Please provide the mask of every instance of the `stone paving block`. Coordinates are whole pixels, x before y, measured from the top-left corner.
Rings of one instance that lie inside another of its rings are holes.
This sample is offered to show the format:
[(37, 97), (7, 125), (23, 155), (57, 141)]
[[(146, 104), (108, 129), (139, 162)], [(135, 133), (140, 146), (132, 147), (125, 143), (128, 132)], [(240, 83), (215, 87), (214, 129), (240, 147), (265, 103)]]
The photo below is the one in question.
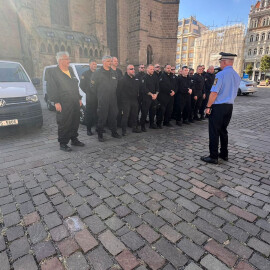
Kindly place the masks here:
[(124, 206), (120, 205), (122, 206), (120, 206), (116, 208), (115, 207), (115, 211), (118, 217), (119, 216), (121, 218), (126, 216), (130, 214), (131, 212), (131, 211), (128, 207)]
[(12, 242), (9, 247), (10, 251), (11, 251), (11, 255), (13, 259), (14, 260), (27, 254), (28, 254), (29, 250), (30, 250), (30, 246), (28, 242), (26, 237), (25, 236), (21, 238)]
[(117, 217), (115, 216), (112, 217), (105, 221), (105, 224), (111, 229), (115, 231), (119, 230), (120, 228), (124, 226), (124, 222)]
[(79, 245), (82, 249), (84, 253), (86, 253), (98, 245), (98, 242), (96, 240), (90, 233), (87, 229), (85, 229), (75, 234), (75, 239)]
[(150, 210), (154, 212), (158, 211), (161, 207), (161, 206), (158, 202), (153, 199), (148, 201), (145, 203), (145, 206), (149, 208)]
[(126, 205), (134, 202), (134, 198), (130, 195), (126, 193), (124, 194), (122, 194), (122, 195), (118, 197), (122, 202), (123, 204), (127, 204)]
[(194, 263), (192, 262), (183, 270), (202, 270), (202, 268), (201, 268)]
[(95, 215), (89, 217), (85, 219), (84, 220), (84, 221), (92, 233), (97, 234), (101, 232), (106, 229), (106, 227), (99, 217)]
[(57, 253), (51, 242), (41, 242), (37, 244), (33, 247), (34, 252), (36, 256), (37, 261), (39, 262)]
[(104, 199), (110, 197), (111, 195), (111, 193), (107, 191), (108, 190), (103, 187), (98, 187), (94, 189), (94, 191), (100, 199)]
[(186, 264), (188, 260), (186, 256), (181, 253), (177, 248), (166, 240), (161, 238), (159, 241), (154, 244), (154, 245), (159, 253), (164, 257), (176, 268), (178, 268), (185, 265)]
[(223, 208), (226, 209), (230, 206), (230, 203), (229, 203), (223, 199), (221, 199), (217, 197), (214, 196), (212, 197), (208, 200), (217, 205), (218, 205), (218, 206)]
[(206, 250), (230, 267), (233, 267), (235, 264), (237, 260), (237, 256), (226, 249), (224, 247), (213, 240), (210, 240), (204, 247)]
[(64, 270), (64, 267), (58, 259), (57, 257), (53, 257), (53, 258), (46, 260), (41, 266), (41, 270)]
[[(197, 219), (193, 221), (193, 223), (198, 229), (199, 230), (204, 233), (218, 241), (218, 242), (223, 243), (228, 239), (228, 237), (225, 233), (213, 226), (207, 222), (199, 218), (197, 218)], [(193, 239), (195, 243), (195, 241), (193, 238), (192, 241)]]
[(203, 256), (204, 252), (204, 250), (200, 247), (188, 240), (188, 239), (185, 238), (181, 240), (177, 245), (178, 248), (185, 253), (194, 260), (198, 262), (201, 257)]
[(62, 222), (57, 213), (55, 212), (53, 213), (51, 213), (45, 216), (44, 217), (44, 221), (49, 229), (51, 229), (58, 226), (62, 224)]
[(247, 208), (247, 212), (248, 211), (262, 218), (266, 218), (269, 214), (269, 211), (266, 211), (262, 209), (252, 205), (251, 205)]
[(231, 223), (237, 220), (238, 218), (238, 217), (219, 207), (215, 207), (217, 208), (214, 208), (212, 212), (216, 215), (226, 220)]
[(180, 210), (178, 213), (177, 211), (177, 215), (183, 219), (184, 220), (188, 222), (190, 222), (195, 219), (196, 216), (189, 211), (185, 209)]
[(167, 238), (170, 242), (175, 243), (182, 237), (182, 235), (169, 226), (167, 225), (165, 225), (161, 228), (160, 228), (159, 232), (166, 238)]
[(208, 185), (203, 189), (206, 191), (209, 193), (210, 193), (217, 197), (222, 199), (226, 197), (228, 195), (224, 192), (223, 192), (220, 190), (214, 187)]
[(242, 195), (241, 194), (240, 199), (249, 203), (256, 206), (261, 207), (264, 205), (264, 202), (261, 201), (252, 197), (246, 195)]
[(13, 264), (14, 270), (38, 270), (38, 267), (33, 256), (31, 255), (27, 255), (19, 259)]
[(101, 205), (100, 205), (93, 210), (100, 218), (104, 220), (113, 215), (113, 213), (108, 207), (103, 204)]
[(248, 241), (247, 245), (252, 248), (258, 251), (267, 257), (270, 255), (270, 245), (266, 244), (265, 242), (261, 241), (258, 239), (254, 237), (253, 237)]
[(37, 208), (39, 212), (42, 216), (46, 215), (54, 211), (54, 208), (53, 208), (51, 203), (49, 202), (47, 202), (47, 203), (39, 205)]
[(245, 242), (248, 238), (249, 237), (248, 233), (241, 229), (237, 227), (230, 224), (226, 224), (223, 228), (223, 230), (226, 234), (227, 233), (233, 237), (241, 242)]
[(123, 250), (116, 258), (117, 261), (124, 270), (131, 270), (138, 266), (140, 263), (136, 258), (131, 252), (127, 250)]
[(261, 239), (269, 244), (270, 244), (270, 233), (268, 233), (264, 231), (263, 231), (260, 237)]
[(150, 243), (150, 244), (154, 242), (158, 239), (159, 239), (160, 235), (153, 230), (152, 228), (145, 224), (143, 224), (137, 228), (137, 232), (145, 239)]
[(3, 236), (1, 234), (0, 237), (0, 251), (4, 251), (6, 248), (5, 240)]
[(202, 262), (200, 262), (202, 266), (203, 266), (209, 270), (229, 270), (229, 268), (227, 267), (222, 263), (214, 257), (211, 255), (209, 254), (205, 256), (201, 261)]
[(109, 204), (110, 208), (114, 208), (120, 205), (121, 203), (119, 200), (114, 197), (110, 197), (104, 200), (107, 204), (108, 206)]
[[(16, 239), (24, 236), (24, 231), (22, 226), (16, 226), (14, 227), (10, 227), (10, 228), (6, 230), (6, 235), (9, 242), (10, 242)], [(3, 243), (5, 243), (3, 237), (1, 237), (2, 239), (0, 242), (3, 241)], [(0, 244), (0, 251), (4, 249), (1, 249), (1, 246), (6, 246)]]
[(133, 251), (137, 250), (143, 246), (144, 246), (145, 242), (142, 239), (136, 232), (131, 231), (126, 234), (125, 234), (120, 238), (123, 243)]
[(66, 196), (66, 197), (76, 193), (76, 191), (70, 186), (65, 186), (59, 189), (63, 192), (64, 196)]
[(5, 227), (10, 227), (19, 223), (20, 221), (20, 217), (17, 211), (14, 212), (9, 214), (8, 214), (4, 216), (4, 221)]
[(55, 207), (57, 211), (64, 219), (73, 215), (75, 211), (75, 209), (70, 206), (69, 203), (65, 202), (61, 204), (60, 204)]
[(135, 214), (131, 214), (127, 216), (124, 219), (124, 221), (128, 223), (131, 227), (135, 228), (142, 224), (142, 222), (141, 218), (140, 218)]
[(59, 249), (61, 253), (64, 257), (68, 257), (69, 256), (78, 250), (79, 248), (78, 244), (72, 239), (70, 238), (68, 238), (57, 244)]
[(239, 208), (240, 207), (235, 206), (231, 206), (229, 209), (229, 213), (230, 212), (250, 222), (254, 222), (256, 220), (257, 216), (244, 210)]
[(16, 209), (16, 204), (14, 203), (9, 203), (11, 204), (2, 205), (1, 207), (1, 211), (3, 215), (5, 215), (13, 212), (16, 211), (17, 207)]
[(156, 252), (148, 246), (146, 246), (138, 252), (139, 257), (148, 265), (151, 269), (156, 270), (160, 269), (165, 263), (165, 259), (163, 258)]
[(73, 207), (77, 207), (83, 204), (84, 203), (85, 203), (84, 199), (78, 194), (75, 194), (70, 196), (69, 195), (68, 200)]
[(67, 265), (69, 270), (87, 270), (91, 268), (88, 265), (86, 260), (81, 252), (77, 252), (69, 257), (66, 261), (67, 261)]
[(245, 245), (241, 244), (240, 242), (235, 239), (232, 238), (229, 243), (226, 247), (235, 253), (240, 257), (244, 259), (249, 259), (253, 252), (252, 250)]
[(261, 270), (269, 270), (270, 268), (270, 261), (265, 258), (264, 257), (259, 255), (259, 254), (254, 253), (250, 260), (249, 261), (250, 263), (256, 267)]
[(85, 218), (91, 215), (92, 215), (92, 211), (90, 207), (86, 204), (84, 204), (82, 205), (78, 207), (77, 206), (77, 211), (79, 215), (81, 218)]
[(238, 198), (232, 196), (228, 196), (227, 198), (227, 202), (232, 204), (243, 209), (247, 208), (248, 204), (248, 203)]
[(29, 202), (26, 202), (20, 205), (19, 207), (21, 215), (23, 215), (23, 216), (31, 213), (35, 211), (35, 209), (33, 203), (31, 201), (27, 201)]
[(3, 252), (1, 253), (0, 254), (0, 260), (1, 270), (10, 270), (10, 266), (8, 257), (6, 253), (7, 252)]
[(28, 233), (32, 243), (35, 244), (43, 240), (47, 237), (47, 233), (44, 228), (42, 224), (41, 223), (37, 223), (35, 224), (30, 226), (27, 230)]
[(165, 224), (165, 221), (154, 214), (152, 213), (146, 213), (142, 216), (143, 220), (144, 220), (150, 225), (154, 228), (159, 228)]
[(199, 210), (199, 206), (198, 205), (194, 203), (189, 200), (182, 197), (181, 197), (177, 199), (176, 202), (177, 203), (193, 213), (197, 212)]
[(209, 209), (207, 210), (212, 210), (216, 205), (211, 202), (210, 202), (209, 198), (208, 200), (203, 199), (202, 197), (196, 196), (194, 200), (193, 198), (193, 202), (203, 207), (204, 208)]
[(251, 223), (241, 219), (239, 219), (236, 223), (235, 225), (240, 228), (252, 235), (255, 236), (259, 233), (260, 229), (258, 226), (256, 226)]
[(139, 190), (130, 184), (128, 184), (122, 187), (122, 189), (126, 191), (128, 193), (132, 195), (134, 195), (140, 192), (139, 191)]
[(68, 231), (64, 225), (60, 225), (60, 226), (54, 228), (50, 230), (50, 232), (51, 236), (54, 241), (58, 242), (65, 238), (69, 236), (69, 235)]
[(66, 200), (67, 199), (60, 194), (57, 194), (53, 196), (50, 198), (50, 200), (54, 206), (56, 206), (65, 202)]
[(33, 197), (33, 200), (35, 204), (36, 205), (38, 206), (47, 202), (48, 200), (46, 196), (44, 195), (46, 194), (40, 194), (38, 195)]
[(200, 196), (205, 199), (209, 199), (212, 195), (213, 196), (212, 194), (207, 192), (200, 188), (194, 187), (190, 189), (190, 191), (198, 195), (199, 196)]
[(197, 215), (198, 216), (208, 222), (216, 227), (221, 227), (225, 222), (224, 220), (218, 217), (211, 212), (205, 209), (200, 209)]
[(56, 187), (52, 186), (54, 187), (51, 187), (45, 190), (45, 191), (49, 197), (50, 196), (51, 196), (56, 194), (60, 192), (59, 191)]
[(259, 219), (256, 223), (256, 225), (265, 230), (269, 232), (270, 232), (270, 223), (265, 220), (261, 219)]
[(149, 210), (145, 208), (145, 207), (138, 203), (134, 202), (134, 203), (129, 204), (129, 208), (139, 215), (141, 215), (147, 212)]
[(181, 207), (173, 202), (174, 201), (167, 199), (165, 199), (161, 201), (160, 204), (168, 210), (172, 212), (176, 212), (181, 209)]
[(182, 220), (179, 217), (170, 211), (166, 209), (162, 209), (162, 210), (158, 212), (158, 215), (162, 217), (165, 220), (174, 226), (176, 224), (180, 222)]
[(254, 268), (249, 264), (243, 261), (239, 262), (239, 263), (235, 269), (236, 270), (255, 270), (255, 268)]
[(236, 190), (246, 195), (251, 196), (255, 193), (255, 192), (242, 186), (239, 186), (235, 187)]
[(4, 205), (9, 204), (13, 202), (13, 197), (11, 195), (7, 195), (9, 196), (2, 197), (0, 201), (1, 209)]
[(28, 226), (34, 223), (39, 221), (40, 219), (40, 217), (38, 213), (36, 212), (31, 213), (29, 214), (24, 216), (23, 219), (25, 226)]
[(110, 269), (113, 265), (114, 264), (111, 258), (104, 249), (100, 246), (98, 248), (93, 251), (89, 253), (88, 253), (87, 257), (89, 261), (94, 268), (95, 269), (101, 270), (105, 270)]

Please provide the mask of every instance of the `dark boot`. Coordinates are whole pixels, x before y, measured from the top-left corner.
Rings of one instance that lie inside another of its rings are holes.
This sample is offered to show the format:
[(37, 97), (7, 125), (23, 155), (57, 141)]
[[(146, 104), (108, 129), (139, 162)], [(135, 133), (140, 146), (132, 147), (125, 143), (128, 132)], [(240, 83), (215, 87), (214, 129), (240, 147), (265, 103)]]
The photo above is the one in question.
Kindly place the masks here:
[(111, 136), (115, 138), (119, 139), (122, 137), (116, 132), (118, 131), (112, 131), (112, 132)]
[(182, 126), (182, 125), (181, 121), (176, 121), (176, 125), (178, 126)]
[(67, 152), (71, 152), (72, 150), (67, 144), (61, 143), (60, 144), (60, 150)]
[(143, 132), (139, 129), (138, 128), (138, 127), (134, 128), (132, 130), (133, 133), (140, 133)]
[(145, 125), (142, 125), (141, 127), (141, 131), (143, 132), (147, 132), (146, 131)]
[(122, 136), (127, 136), (127, 132), (126, 129), (122, 129)]
[(91, 132), (91, 127), (90, 129), (87, 129), (87, 134), (88, 136), (92, 136), (93, 134), (92, 130)]
[(103, 136), (103, 132), (102, 131), (100, 132), (99, 130), (98, 135), (98, 139), (100, 142), (104, 142), (105, 140)]

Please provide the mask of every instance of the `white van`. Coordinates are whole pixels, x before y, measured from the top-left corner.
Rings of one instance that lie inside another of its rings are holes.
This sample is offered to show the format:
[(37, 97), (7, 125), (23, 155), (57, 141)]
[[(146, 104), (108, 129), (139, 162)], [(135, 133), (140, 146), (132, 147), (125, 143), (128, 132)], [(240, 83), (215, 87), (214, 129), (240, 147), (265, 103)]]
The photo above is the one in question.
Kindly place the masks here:
[(21, 64), (17, 62), (3, 61), (0, 60), (0, 127), (15, 125), (33, 125), (39, 127), (43, 126), (43, 118), (42, 114), (41, 105), (37, 95), (37, 92), (30, 78)]
[[(44, 99), (47, 104), (47, 108), (52, 111), (56, 109), (55, 108), (53, 102), (50, 101), (49, 98), (47, 91), (47, 78), (48, 70), (52, 68), (56, 67), (56, 65), (50, 65), (52, 66), (47, 66), (44, 68), (43, 75), (43, 81), (42, 79), (43, 85), (43, 91)], [(69, 65), (72, 69), (75, 75), (79, 82), (80, 84), (80, 79), (82, 75), (85, 71), (89, 70), (89, 64), (87, 63), (70, 63), (70, 65)], [(79, 91), (81, 96), (82, 96), (82, 100), (83, 106), (81, 107), (80, 122), (80, 123), (84, 124), (85, 122), (85, 117), (86, 99), (86, 95), (79, 87)], [(98, 64), (98, 68), (103, 65)]]

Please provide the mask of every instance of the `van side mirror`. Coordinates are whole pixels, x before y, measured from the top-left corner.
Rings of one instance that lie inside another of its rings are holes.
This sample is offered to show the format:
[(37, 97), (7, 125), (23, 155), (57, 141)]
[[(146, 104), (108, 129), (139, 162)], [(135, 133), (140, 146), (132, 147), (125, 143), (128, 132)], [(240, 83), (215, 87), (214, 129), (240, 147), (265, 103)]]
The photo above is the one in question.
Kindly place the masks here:
[(39, 78), (34, 78), (33, 77), (32, 82), (34, 86), (39, 86), (41, 81), (40, 80)]

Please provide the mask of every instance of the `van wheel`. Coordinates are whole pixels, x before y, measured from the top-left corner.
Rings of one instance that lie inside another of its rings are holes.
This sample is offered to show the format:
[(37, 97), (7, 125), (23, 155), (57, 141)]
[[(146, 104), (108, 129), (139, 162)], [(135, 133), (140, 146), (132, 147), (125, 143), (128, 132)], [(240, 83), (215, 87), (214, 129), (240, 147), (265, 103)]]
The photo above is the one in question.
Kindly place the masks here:
[(86, 124), (85, 110), (85, 106), (81, 106), (80, 109), (80, 123), (84, 125)]
[(248, 93), (243, 93), (243, 95), (247, 96), (248, 95), (250, 94)]
[(241, 90), (239, 88), (238, 91), (237, 95), (240, 96), (241, 96)]
[(47, 100), (47, 104), (46, 102), (48, 110), (51, 111), (55, 111), (55, 107), (51, 104), (50, 100)]

